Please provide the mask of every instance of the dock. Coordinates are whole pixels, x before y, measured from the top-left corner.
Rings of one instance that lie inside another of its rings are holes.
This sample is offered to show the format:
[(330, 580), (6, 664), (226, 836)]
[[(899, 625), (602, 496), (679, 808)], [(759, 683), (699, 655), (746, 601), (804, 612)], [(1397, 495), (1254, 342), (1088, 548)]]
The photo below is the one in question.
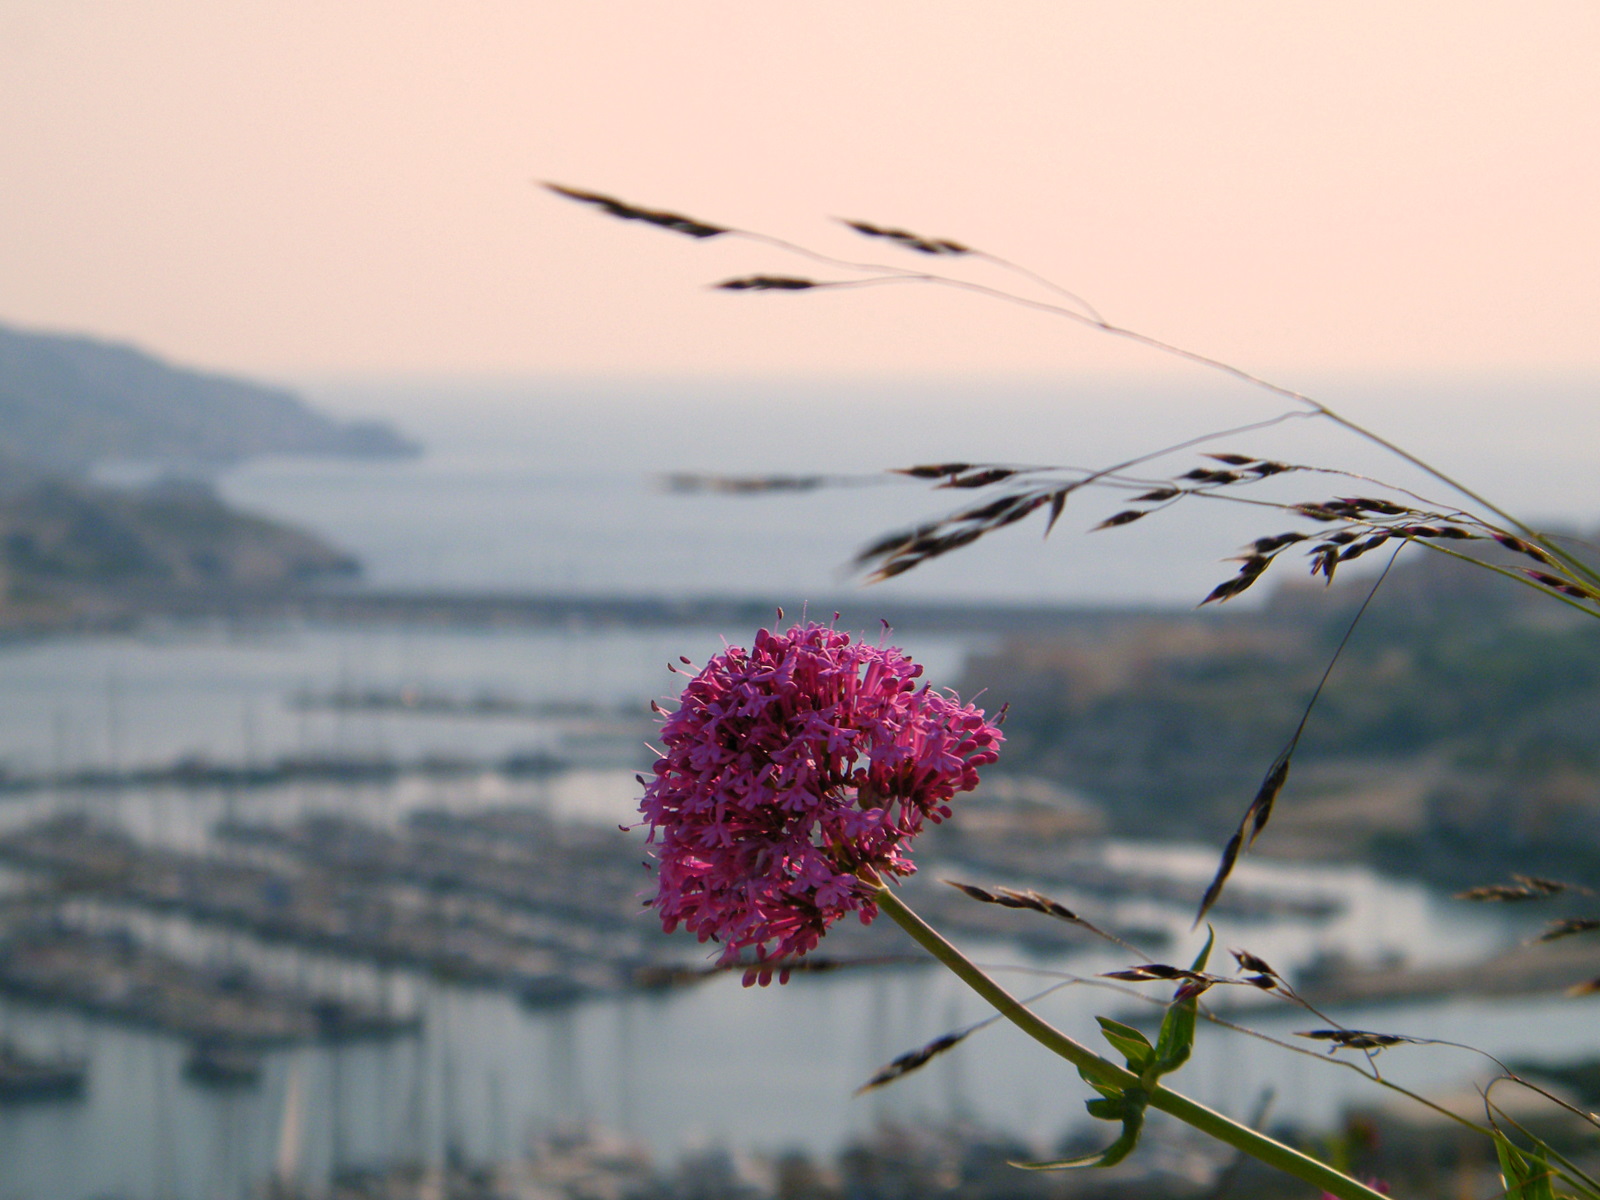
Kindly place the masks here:
[(574, 827), (556, 835), (537, 814), (481, 818), (419, 817), (401, 834), (327, 815), (312, 816), (283, 827), (224, 825), (220, 842), (235, 852), (207, 854), (141, 843), (121, 830), (75, 814), (55, 817), (0, 838), (0, 860), (45, 877), (58, 895), (88, 897), (238, 930), (261, 939), (387, 966), (407, 967), (453, 981), (539, 996), (553, 995), (560, 980), (574, 996), (626, 987), (637, 967), (679, 958), (686, 947), (635, 916), (643, 875), (636, 850), (612, 830)]
[(64, 924), (52, 914), (13, 920), (0, 931), (0, 991), (37, 1003), (68, 1008), (201, 1041), (249, 1046), (266, 1046), (318, 1040), (397, 1036), (418, 1031), (421, 1021), (349, 1001), (332, 999), (265, 983), (240, 970), (207, 969), (158, 953), (128, 935), (93, 933)]

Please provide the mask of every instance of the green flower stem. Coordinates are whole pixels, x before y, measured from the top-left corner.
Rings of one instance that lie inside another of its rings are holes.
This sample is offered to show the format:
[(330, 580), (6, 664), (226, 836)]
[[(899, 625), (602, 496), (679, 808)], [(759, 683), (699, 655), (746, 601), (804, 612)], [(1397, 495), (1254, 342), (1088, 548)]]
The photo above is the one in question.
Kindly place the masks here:
[[(1138, 1076), (1093, 1052), (1038, 1017), (985, 974), (908, 907), (888, 887), (878, 887), (875, 897), (880, 910), (1015, 1026), (1095, 1080), (1118, 1087), (1139, 1086)], [(1175, 1117), (1207, 1135), (1344, 1200), (1381, 1200), (1381, 1194), (1316, 1160), (1188, 1098), (1158, 1085), (1150, 1092), (1149, 1105)]]

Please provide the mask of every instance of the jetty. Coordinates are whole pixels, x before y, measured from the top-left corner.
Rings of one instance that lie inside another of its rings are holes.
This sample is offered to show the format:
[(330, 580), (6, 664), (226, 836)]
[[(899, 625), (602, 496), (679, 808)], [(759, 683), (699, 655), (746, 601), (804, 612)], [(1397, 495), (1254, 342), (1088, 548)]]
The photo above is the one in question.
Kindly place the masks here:
[(611, 830), (573, 827), (556, 834), (546, 819), (507, 810), (504, 816), (418, 818), (398, 833), (332, 816), (311, 816), (286, 827), (224, 825), (219, 842), (234, 853), (201, 853), (139, 842), (124, 831), (74, 814), (59, 816), (0, 837), (0, 860), (46, 877), (57, 893), (170, 913), (248, 933), (258, 938), (389, 966), (408, 967), (458, 982), (506, 988), (540, 1002), (626, 987), (638, 966), (674, 960), (685, 948), (634, 915), (642, 874), (635, 848)]
[(1075, 628), (1095, 629), (1147, 619), (1172, 621), (1173, 610), (1047, 603), (994, 603), (897, 598), (892, 601), (847, 592), (834, 597), (592, 594), (579, 592), (431, 590), (341, 586), (231, 587), (195, 585), (184, 589), (123, 587), (118, 594), (122, 605), (103, 622), (127, 625), (130, 620), (215, 621), (243, 625), (279, 623), (472, 629), (560, 628), (573, 629), (709, 628), (752, 631), (773, 624), (779, 607), (831, 617), (837, 610), (841, 629), (876, 629), (885, 618), (897, 629), (946, 633), (1040, 634)]
[[(285, 755), (263, 762), (226, 762), (199, 755), (184, 755), (165, 763), (122, 769), (95, 767), (48, 773), (10, 773), (0, 764), (0, 795), (37, 793), (43, 791), (108, 792), (155, 787), (255, 789), (306, 783), (340, 786), (391, 784), (409, 776), (446, 781), (497, 774), (509, 779), (544, 778), (569, 770), (574, 764), (567, 754), (533, 749), (490, 758), (432, 756), (410, 759), (395, 756), (328, 753)], [(587, 765), (619, 765), (637, 769), (647, 736), (655, 728), (642, 721), (627, 734), (617, 732), (620, 726), (577, 731), (570, 740)]]
[[(692, 984), (712, 977), (707, 950), (688, 937), (667, 935), (639, 906), (652, 881), (645, 845), (607, 826), (560, 820), (526, 805), (469, 810), (422, 809), (393, 825), (378, 825), (324, 810), (285, 821), (223, 820), (202, 849), (141, 842), (122, 829), (72, 812), (0, 835), (0, 861), (31, 874), (59, 895), (183, 917), (274, 943), (510, 992), (532, 1007), (553, 1007), (620, 991)], [(1017, 944), (1036, 954), (1068, 953), (1095, 938), (1082, 926), (977, 903), (940, 883), (944, 877), (1042, 887), (1065, 882), (1068, 902), (1154, 894), (1165, 899), (1172, 881), (1108, 868), (1084, 852), (1065, 859), (1038, 849), (1077, 832), (1092, 846), (1099, 818), (1059, 797), (1028, 794), (971, 800), (969, 828), (930, 831), (921, 873), (905, 882), (908, 901), (953, 936)], [(827, 956), (835, 964), (905, 964), (915, 949), (895, 928), (844, 921), (830, 933)], [(1276, 906), (1325, 917), (1332, 903), (1241, 892), (1233, 903), (1259, 913)], [(1165, 930), (1117, 928), (1113, 931), (1149, 947), (1165, 942)]]
[(38, 1003), (66, 1007), (215, 1044), (266, 1046), (313, 1040), (385, 1037), (417, 1032), (420, 1018), (400, 1016), (355, 1002), (324, 997), (269, 984), (239, 969), (208, 969), (158, 953), (127, 934), (99, 934), (66, 925), (53, 914), (13, 920), (0, 931), (0, 991)]
[[(395, 688), (345, 686), (328, 691), (298, 690), (289, 697), (289, 707), (298, 711), (329, 711), (479, 718), (524, 718), (545, 722), (581, 723), (605, 728), (618, 721), (638, 716), (632, 709), (612, 710), (595, 704), (573, 700), (534, 701), (489, 690), (465, 695), (410, 686)], [(639, 721), (633, 720), (626, 726), (631, 729)]]

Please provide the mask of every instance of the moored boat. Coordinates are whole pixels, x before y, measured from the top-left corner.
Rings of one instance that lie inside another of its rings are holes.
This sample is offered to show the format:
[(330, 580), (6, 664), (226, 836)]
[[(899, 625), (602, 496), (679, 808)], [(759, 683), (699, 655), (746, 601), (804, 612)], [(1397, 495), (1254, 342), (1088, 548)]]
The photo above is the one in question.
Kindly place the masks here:
[(262, 1056), (258, 1049), (241, 1043), (218, 1039), (204, 1039), (193, 1044), (183, 1067), (184, 1078), (203, 1086), (226, 1088), (251, 1086), (259, 1082), (262, 1072)]
[(31, 1056), (9, 1041), (0, 1040), (0, 1103), (79, 1098), (85, 1091), (87, 1080), (87, 1063), (76, 1059), (44, 1059)]

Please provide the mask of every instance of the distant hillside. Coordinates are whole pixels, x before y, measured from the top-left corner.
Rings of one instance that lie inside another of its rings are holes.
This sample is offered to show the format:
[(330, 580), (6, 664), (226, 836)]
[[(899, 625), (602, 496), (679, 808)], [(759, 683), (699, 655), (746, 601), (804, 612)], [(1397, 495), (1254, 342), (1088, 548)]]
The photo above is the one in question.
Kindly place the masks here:
[(0, 498), (0, 565), (15, 578), (63, 583), (174, 585), (280, 586), (330, 575), (349, 576), (359, 572), (357, 561), (308, 534), (274, 521), (229, 509), (205, 485), (167, 482), (136, 490), (105, 489), (51, 481)]
[(389, 426), (377, 422), (339, 423), (315, 412), (289, 391), (231, 377), (179, 368), (132, 347), (73, 335), (25, 332), (0, 324), (0, 480), (81, 474), (93, 463), (107, 458), (178, 465), (222, 465), (267, 452), (387, 457), (415, 454), (418, 448)]
[[(1482, 569), (1419, 550), (1397, 566), (1347, 646), (1307, 727), (1262, 850), (1341, 857), (1377, 856), (1390, 866), (1459, 884), (1482, 882), (1499, 869), (1593, 878), (1600, 855), (1600, 623)], [(1105, 614), (1097, 624), (1050, 635), (1012, 637), (970, 661), (960, 691), (1010, 705), (999, 769), (1046, 778), (1096, 797), (1119, 832), (1220, 840), (1231, 829), (1294, 728), (1370, 583), (1370, 577), (1325, 588), (1289, 582), (1260, 611)]]
[(231, 509), (202, 483), (165, 482), (134, 490), (101, 488), (65, 480), (49, 480), (0, 492), (0, 630), (61, 628), (90, 620), (118, 620), (144, 604), (204, 593), (248, 594), (359, 576), (359, 562), (314, 535), (279, 522)]
[(231, 377), (179, 368), (134, 348), (77, 336), (25, 332), (0, 325), (0, 631), (55, 628), (120, 618), (150, 603), (198, 594), (272, 591), (359, 574), (359, 562), (308, 532), (229, 507), (202, 483), (163, 482), (134, 490), (93, 486), (85, 477), (92, 466), (106, 460), (188, 470), (225, 465), (268, 452), (389, 458), (418, 451), (387, 424), (336, 422), (312, 410), (291, 392)]

